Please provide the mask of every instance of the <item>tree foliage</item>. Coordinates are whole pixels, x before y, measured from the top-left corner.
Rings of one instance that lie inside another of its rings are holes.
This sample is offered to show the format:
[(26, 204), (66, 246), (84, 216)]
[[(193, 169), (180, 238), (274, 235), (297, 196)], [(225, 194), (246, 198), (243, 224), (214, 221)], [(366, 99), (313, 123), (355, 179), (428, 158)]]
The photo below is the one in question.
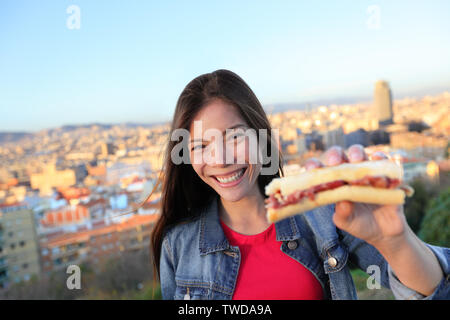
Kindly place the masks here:
[(432, 199), (427, 209), (420, 228), (419, 237), (424, 241), (430, 244), (446, 247), (450, 247), (450, 187), (443, 191), (436, 197)]
[(111, 258), (100, 264), (95, 264), (87, 262), (80, 265), (81, 275), (81, 289), (68, 289), (67, 284), (67, 280), (70, 275), (66, 273), (66, 269), (59, 270), (54, 272), (49, 275), (34, 276), (30, 281), (14, 284), (5, 290), (0, 290), (0, 299), (21, 299), (62, 300), (85, 299), (157, 299), (161, 298), (159, 286), (153, 282), (152, 266), (148, 250), (144, 249), (136, 252), (122, 252), (120, 256)]
[(418, 233), (430, 199), (436, 195), (438, 191), (436, 187), (422, 178), (415, 178), (410, 184), (414, 190), (414, 194), (412, 198), (407, 197), (405, 202), (404, 209), (405, 214), (408, 224), (411, 228), (416, 234)]

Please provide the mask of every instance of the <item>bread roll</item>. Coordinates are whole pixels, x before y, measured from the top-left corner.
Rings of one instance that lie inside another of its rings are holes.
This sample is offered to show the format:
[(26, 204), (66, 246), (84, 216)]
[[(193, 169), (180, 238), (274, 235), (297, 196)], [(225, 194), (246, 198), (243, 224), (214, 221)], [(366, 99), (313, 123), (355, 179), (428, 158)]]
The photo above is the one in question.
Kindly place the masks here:
[(345, 200), (355, 202), (359, 202), (375, 204), (390, 205), (400, 205), (404, 203), (405, 193), (402, 189), (385, 189), (363, 186), (356, 186), (346, 185), (332, 190), (324, 191), (315, 194), (315, 199), (311, 200), (306, 197), (300, 201), (300, 202), (276, 209), (270, 208), (267, 209), (267, 218), (269, 222), (276, 222), (290, 216), (298, 214), (314, 209), (314, 208)]
[(403, 171), (401, 166), (390, 160), (381, 160), (377, 161), (366, 161), (358, 163), (345, 163), (338, 166), (319, 168), (304, 172), (297, 175), (274, 179), (266, 186), (265, 191), (267, 195), (275, 193), (280, 189), (281, 195), (286, 196), (298, 190), (305, 190), (311, 187), (324, 183), (339, 180), (343, 180), (349, 182), (364, 178), (366, 176), (386, 176), (390, 178), (402, 180), (403, 176)]

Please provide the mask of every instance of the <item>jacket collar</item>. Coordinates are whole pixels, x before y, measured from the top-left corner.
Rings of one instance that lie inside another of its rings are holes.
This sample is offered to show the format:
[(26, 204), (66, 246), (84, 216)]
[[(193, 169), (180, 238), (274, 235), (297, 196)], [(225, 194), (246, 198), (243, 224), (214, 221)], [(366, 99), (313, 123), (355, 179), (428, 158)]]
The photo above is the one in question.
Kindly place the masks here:
[[(218, 205), (219, 197), (214, 197), (210, 204), (202, 212), (200, 219), (200, 231), (199, 248), (201, 256), (211, 253), (228, 249), (231, 247), (220, 225)], [(300, 238), (300, 232), (296, 224), (294, 217), (290, 217), (275, 223), (276, 233), (276, 241), (288, 241), (295, 240)]]

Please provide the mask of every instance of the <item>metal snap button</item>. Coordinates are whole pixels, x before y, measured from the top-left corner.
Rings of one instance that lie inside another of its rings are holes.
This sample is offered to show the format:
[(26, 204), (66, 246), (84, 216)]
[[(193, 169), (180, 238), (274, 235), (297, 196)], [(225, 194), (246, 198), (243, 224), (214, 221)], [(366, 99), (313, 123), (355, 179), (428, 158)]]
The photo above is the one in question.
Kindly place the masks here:
[(338, 260), (333, 257), (331, 257), (327, 260), (329, 265), (329, 266), (333, 268), (336, 267), (338, 262), (336, 261)]
[(293, 240), (291, 241), (289, 241), (287, 245), (290, 250), (295, 250), (298, 246), (298, 245), (297, 241)]

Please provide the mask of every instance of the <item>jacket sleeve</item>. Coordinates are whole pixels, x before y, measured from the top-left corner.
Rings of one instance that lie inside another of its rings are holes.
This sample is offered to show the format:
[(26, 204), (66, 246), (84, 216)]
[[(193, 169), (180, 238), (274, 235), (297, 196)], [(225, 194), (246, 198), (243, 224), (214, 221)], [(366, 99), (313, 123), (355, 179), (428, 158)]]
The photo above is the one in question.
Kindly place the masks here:
[(168, 237), (166, 235), (162, 243), (160, 261), (160, 280), (162, 299), (167, 300), (173, 300), (174, 298), (176, 286), (175, 282), (175, 278), (174, 263), (173, 254), (170, 246)]
[(443, 278), (434, 291), (431, 295), (425, 296), (409, 288), (402, 284), (396, 276), (392, 269), (389, 266), (389, 279), (391, 288), (396, 299), (415, 300), (446, 300), (450, 299), (450, 249), (426, 244), (431, 250), (435, 255), (442, 269), (444, 275)]
[(351, 261), (355, 263), (359, 268), (366, 272), (370, 266), (376, 266), (380, 268), (380, 282), (383, 286), (391, 289), (396, 299), (408, 299), (412, 300), (419, 299), (450, 299), (450, 278), (449, 274), (450, 256), (450, 249), (426, 244), (430, 248), (437, 258), (443, 271), (444, 277), (430, 296), (424, 296), (401, 283), (383, 256), (372, 246), (366, 242), (353, 236), (346, 232), (340, 230), (344, 243), (348, 249)]

